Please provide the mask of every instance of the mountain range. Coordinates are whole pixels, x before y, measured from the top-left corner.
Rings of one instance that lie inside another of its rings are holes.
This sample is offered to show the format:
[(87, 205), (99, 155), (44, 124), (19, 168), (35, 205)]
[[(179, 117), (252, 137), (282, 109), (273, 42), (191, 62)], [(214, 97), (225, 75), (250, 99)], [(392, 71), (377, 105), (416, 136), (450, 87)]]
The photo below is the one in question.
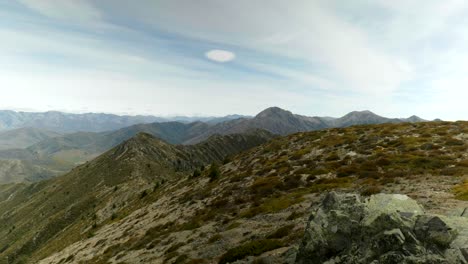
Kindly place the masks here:
[[(387, 118), (379, 116), (369, 111), (352, 112), (340, 118), (320, 117), (309, 117), (295, 114), (277, 107), (271, 107), (261, 112), (252, 118), (241, 117), (234, 115), (208, 122), (195, 121), (190, 123), (176, 122), (159, 122), (136, 124), (115, 130), (100, 132), (85, 131), (70, 133), (51, 132), (40, 127), (30, 127), (0, 132), (0, 158), (5, 164), (4, 168), (0, 170), (0, 182), (10, 182), (33, 181), (59, 175), (84, 162), (88, 161), (141, 132), (145, 132), (161, 139), (171, 144), (182, 144), (187, 145), (196, 144), (205, 140), (216, 134), (225, 135), (244, 133), (257, 129), (261, 129), (277, 135), (288, 135), (293, 133), (331, 128), (365, 124), (398, 123), (405, 122), (421, 122), (426, 120), (414, 116), (407, 119)], [(78, 120), (87, 117), (98, 118), (99, 114), (94, 115), (70, 115)], [(53, 123), (57, 127), (68, 127), (59, 131), (71, 129), (67, 126), (69, 120), (64, 123)], [(106, 120), (115, 120), (119, 117), (104, 115)], [(11, 146), (18, 146), (12, 150)], [(96, 126), (89, 129), (95, 130)], [(85, 126), (84, 122), (79, 126)], [(130, 120), (128, 117), (121, 117)], [(58, 112), (54, 114), (60, 116)]]
[(63, 133), (69, 133), (82, 131), (93, 132), (100, 132), (113, 130), (137, 124), (159, 122), (165, 122), (174, 121), (186, 123), (201, 121), (209, 123), (213, 123), (222, 122), (247, 116), (239, 115), (230, 115), (223, 117), (187, 117), (183, 116), (169, 117), (159, 117), (147, 115), (137, 115), (137, 116), (96, 113), (74, 114), (55, 111), (43, 112), (19, 112), (8, 110), (0, 110), (0, 131), (21, 128), (30, 127)]

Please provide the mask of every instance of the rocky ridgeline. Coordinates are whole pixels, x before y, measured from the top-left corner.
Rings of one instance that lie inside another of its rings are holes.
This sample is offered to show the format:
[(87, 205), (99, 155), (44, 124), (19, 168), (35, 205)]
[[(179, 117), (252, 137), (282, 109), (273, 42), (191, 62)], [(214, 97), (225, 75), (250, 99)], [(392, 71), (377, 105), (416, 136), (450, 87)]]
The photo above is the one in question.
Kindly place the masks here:
[(405, 195), (393, 194), (379, 194), (366, 198), (353, 194), (340, 194), (332, 192), (325, 196), (318, 208), (310, 217), (303, 240), (299, 248), (296, 259), (296, 263), (304, 264), (309, 263), (326, 263), (330, 264), (347, 263), (373, 263), (378, 264), (399, 263), (468, 263), (468, 222), (467, 213), (463, 212), (455, 216), (443, 216), (426, 214), (421, 206), (415, 201)]

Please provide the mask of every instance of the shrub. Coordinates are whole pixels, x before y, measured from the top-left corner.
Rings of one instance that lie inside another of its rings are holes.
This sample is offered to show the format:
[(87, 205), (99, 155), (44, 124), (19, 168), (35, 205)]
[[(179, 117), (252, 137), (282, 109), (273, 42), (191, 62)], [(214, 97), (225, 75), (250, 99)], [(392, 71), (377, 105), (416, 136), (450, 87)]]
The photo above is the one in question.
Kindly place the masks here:
[(307, 174), (311, 176), (321, 175), (323, 174), (327, 174), (328, 172), (326, 169), (322, 168), (315, 168), (303, 167), (305, 168), (301, 168), (295, 171), (294, 174), (298, 175)]
[(450, 146), (460, 146), (464, 145), (464, 142), (461, 140), (456, 139), (452, 138), (450, 139), (448, 139), (445, 143), (445, 145)]
[(350, 165), (348, 166), (342, 167), (337, 170), (336, 173), (337, 177), (341, 178), (342, 177), (346, 177), (355, 174), (359, 171), (358, 167), (354, 165)]
[(224, 165), (232, 161), (232, 158), (228, 156), (227, 156), (223, 159), (222, 164)]
[(362, 179), (363, 178), (372, 178), (376, 179), (380, 177), (379, 173), (376, 171), (372, 171), (362, 170), (358, 172), (358, 177)]
[(271, 239), (265, 239), (261, 240), (257, 240), (251, 241), (229, 250), (223, 255), (219, 261), (219, 264), (225, 264), (234, 262), (234, 261), (243, 259), (248, 256), (257, 256), (269, 251), (282, 247), (284, 245), (280, 241)]
[(201, 174), (201, 172), (197, 169), (195, 169), (192, 175), (192, 178), (196, 178), (200, 176)]
[(266, 238), (271, 239), (280, 239), (289, 235), (294, 227), (294, 225), (290, 224), (292, 225), (288, 225), (281, 227), (274, 232), (268, 235)]
[(301, 178), (301, 176), (297, 175), (291, 175), (293, 176), (288, 176), (285, 178), (283, 186), (281, 186), (283, 190), (287, 190), (294, 189), (300, 187), (302, 183)]
[(249, 208), (246, 212), (241, 213), (241, 217), (245, 217), (250, 218), (260, 214), (267, 213), (275, 213), (282, 210), (287, 208), (295, 204), (302, 202), (304, 199), (301, 194), (291, 193), (291, 194), (279, 196), (280, 197), (274, 197), (267, 199), (261, 204), (257, 207), (253, 207)]
[(193, 230), (199, 228), (201, 226), (199, 222), (195, 220), (194, 220), (187, 222), (183, 224), (180, 226), (180, 230)]
[(440, 174), (441, 175), (447, 176), (462, 175), (463, 173), (463, 169), (461, 168), (453, 167), (449, 167), (451, 168), (447, 168), (441, 169)]
[(208, 241), (209, 244), (210, 242), (210, 244), (215, 242), (223, 238), (220, 234), (216, 234), (212, 236)]
[(369, 186), (365, 188), (361, 191), (361, 195), (366, 196), (370, 196), (374, 194), (380, 193), (382, 191), (381, 187), (377, 186)]
[(325, 160), (326, 161), (335, 161), (340, 159), (340, 158), (336, 152), (332, 152)]
[(229, 200), (225, 198), (218, 198), (214, 200), (213, 200), (211, 204), (211, 208), (212, 207), (219, 209), (225, 207), (227, 204), (228, 206)]
[(455, 187), (453, 191), (455, 192), (455, 195), (456, 199), (468, 201), (468, 181), (465, 182)]
[(186, 263), (188, 259), (188, 256), (185, 254), (178, 256), (173, 263), (175, 264), (179, 264)]
[(380, 166), (387, 166), (391, 164), (391, 161), (386, 158), (382, 157), (383, 158), (379, 158), (376, 162), (377, 165)]
[(166, 254), (169, 253), (173, 252), (180, 248), (180, 247), (184, 246), (184, 243), (177, 243), (173, 245), (166, 250)]
[(417, 157), (411, 161), (411, 165), (417, 168), (428, 169), (440, 169), (445, 167), (446, 165), (447, 164), (443, 161), (438, 159), (434, 159), (423, 157)]
[(210, 177), (210, 181), (213, 181), (219, 178), (220, 177), (220, 173), (219, 166), (217, 163), (213, 163), (210, 167), (210, 168), (208, 175), (209, 179)]
[(227, 225), (226, 230), (229, 230), (234, 229), (242, 225), (241, 224), (240, 222), (234, 222), (232, 223), (228, 226)]
[(250, 188), (252, 192), (259, 195), (266, 196), (273, 194), (275, 190), (281, 188), (283, 184), (278, 176), (269, 176), (271, 177), (260, 178), (256, 179)]
[(468, 160), (466, 159), (462, 160), (456, 165), (463, 167), (468, 167)]
[(297, 218), (301, 217), (305, 214), (302, 212), (297, 212), (295, 211), (293, 212), (288, 216), (286, 220), (293, 220)]

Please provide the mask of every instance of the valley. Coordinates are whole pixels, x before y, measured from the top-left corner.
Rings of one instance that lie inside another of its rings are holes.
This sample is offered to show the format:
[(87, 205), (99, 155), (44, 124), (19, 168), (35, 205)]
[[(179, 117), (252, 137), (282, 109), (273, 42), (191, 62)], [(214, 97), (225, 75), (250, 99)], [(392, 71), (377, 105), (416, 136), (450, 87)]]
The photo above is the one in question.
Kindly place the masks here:
[[(32, 182), (57, 176), (67, 172), (76, 166), (94, 158), (141, 132), (148, 133), (169, 143), (188, 145), (199, 143), (217, 134), (226, 135), (246, 132), (257, 129), (262, 129), (277, 135), (286, 135), (298, 132), (311, 131), (333, 127), (344, 127), (353, 125), (410, 122), (420, 122), (425, 120), (414, 116), (407, 119), (387, 118), (379, 116), (369, 111), (352, 112), (340, 118), (310, 117), (297, 115), (277, 107), (271, 107), (261, 112), (252, 118), (236, 115), (231, 115), (219, 118), (200, 118), (206, 122), (199, 121), (191, 122), (159, 122), (136, 124), (115, 130), (95, 132), (96, 128), (89, 124), (107, 124), (106, 122), (119, 122), (123, 126), (122, 120), (142, 121), (139, 116), (134, 117), (99, 114), (78, 115), (59, 113), (16, 113), (16, 115), (34, 117), (37, 122), (37, 127), (26, 127), (0, 132), (0, 160), (5, 166), (0, 169), (0, 183), (19, 182)], [(14, 112), (9, 113), (9, 118), (5, 119), (5, 114), (0, 116), (0, 123), (13, 123), (19, 126), (24, 123), (10, 121)], [(43, 127), (52, 128), (62, 127), (59, 131), (76, 131), (78, 124), (83, 131), (68, 133), (47, 131)], [(165, 119), (155, 117), (152, 119), (143, 119), (148, 122)], [(177, 116), (177, 120), (187, 121), (192, 119)], [(55, 126), (49, 126), (49, 121), (48, 117)], [(49, 116), (60, 116), (54, 118)]]

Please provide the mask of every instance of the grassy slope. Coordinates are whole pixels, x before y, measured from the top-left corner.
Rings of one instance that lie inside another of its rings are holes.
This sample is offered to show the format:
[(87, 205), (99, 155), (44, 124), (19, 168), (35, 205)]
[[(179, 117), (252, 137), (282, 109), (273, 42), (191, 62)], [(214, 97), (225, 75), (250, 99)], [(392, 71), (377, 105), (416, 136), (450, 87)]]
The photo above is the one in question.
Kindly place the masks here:
[[(210, 171), (206, 170), (197, 178), (188, 176), (167, 184), (165, 188), (151, 190), (130, 210), (115, 222), (99, 226), (93, 236), (73, 244), (65, 250), (46, 259), (43, 263), (55, 263), (69, 259), (79, 259), (89, 263), (106, 263), (110, 260), (115, 262), (132, 263), (140, 261), (154, 263), (173, 262), (209, 263), (214, 260), (226, 261), (252, 254), (258, 254), (280, 247), (285, 250), (298, 243), (308, 215), (307, 208), (323, 191), (332, 190), (356, 191), (368, 194), (382, 191), (407, 193), (411, 195), (417, 191), (426, 191), (428, 184), (449, 186), (445, 190), (434, 192), (427, 190), (436, 206), (441, 207), (451, 204), (468, 206), (468, 204), (455, 201), (454, 192), (462, 199), (467, 190), (465, 185), (454, 186), (462, 182), (467, 169), (467, 146), (468, 122), (447, 123), (432, 123), (372, 125), (295, 134), (287, 137), (279, 138), (269, 143), (238, 155), (222, 166), (220, 178), (210, 179)], [(268, 245), (260, 248), (255, 240)]]
[[(6, 263), (7, 259), (14, 263), (21, 263), (36, 258), (40, 259), (74, 242), (91, 236), (97, 227), (116, 220), (143, 205), (141, 199), (146, 193), (163, 187), (170, 182), (175, 181), (188, 171), (212, 161), (220, 161), (226, 156), (264, 142), (270, 138), (270, 134), (254, 133), (255, 134), (215, 138), (199, 145), (187, 147), (170, 145), (145, 134), (140, 134), (104, 154), (92, 161), (76, 168), (66, 175), (49, 180), (19, 187), (0, 186), (0, 197), (11, 197), (0, 203), (0, 263)], [(204, 154), (199, 158), (193, 155)]]

